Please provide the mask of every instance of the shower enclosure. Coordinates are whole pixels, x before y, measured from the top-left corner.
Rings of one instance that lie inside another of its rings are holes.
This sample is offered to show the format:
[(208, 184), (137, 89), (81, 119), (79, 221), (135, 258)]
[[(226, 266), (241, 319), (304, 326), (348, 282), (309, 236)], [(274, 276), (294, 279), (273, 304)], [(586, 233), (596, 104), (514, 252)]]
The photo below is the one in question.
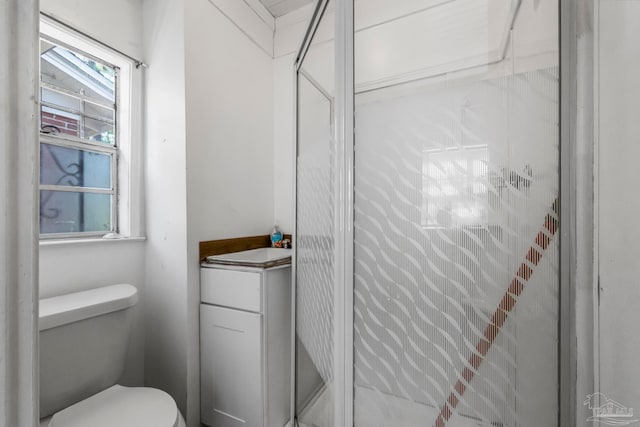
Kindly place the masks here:
[(558, 0), (319, 0), (296, 64), (297, 97), (295, 298), (296, 366), (293, 415), (301, 426), (558, 426), (560, 362), (559, 197), (560, 174), (559, 7)]

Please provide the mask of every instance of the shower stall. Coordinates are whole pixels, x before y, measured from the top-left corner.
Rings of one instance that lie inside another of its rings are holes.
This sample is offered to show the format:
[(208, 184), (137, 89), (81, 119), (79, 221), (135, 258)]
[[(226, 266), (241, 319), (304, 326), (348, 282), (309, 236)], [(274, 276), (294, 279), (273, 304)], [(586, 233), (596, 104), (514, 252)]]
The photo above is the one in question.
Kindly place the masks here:
[(559, 427), (561, 345), (559, 212), (560, 192), (560, 12), (559, 0), (319, 0), (295, 66), (297, 88), (295, 312), (296, 359), (292, 414), (299, 425), (322, 427), (497, 426)]

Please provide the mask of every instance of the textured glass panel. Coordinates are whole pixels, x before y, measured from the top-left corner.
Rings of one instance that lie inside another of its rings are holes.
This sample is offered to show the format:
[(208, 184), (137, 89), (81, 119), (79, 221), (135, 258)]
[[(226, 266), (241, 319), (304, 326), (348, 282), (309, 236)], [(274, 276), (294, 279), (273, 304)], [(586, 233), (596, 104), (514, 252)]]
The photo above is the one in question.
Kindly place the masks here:
[[(297, 218), (297, 329), (299, 345), (303, 346), (312, 364), (305, 366), (299, 365), (299, 369), (315, 370), (324, 384), (330, 386), (332, 379), (333, 359), (333, 293), (334, 275), (333, 212), (334, 208), (332, 170), (333, 156), (330, 132), (330, 102), (303, 76), (299, 74), (299, 111), (298, 115), (299, 129), (297, 173), (297, 203), (298, 207)], [(301, 403), (310, 399), (309, 393), (316, 391), (318, 387), (299, 387), (299, 399)], [(323, 411), (325, 417), (330, 417), (330, 411)], [(331, 425), (327, 418), (324, 425)]]
[[(558, 221), (558, 90), (556, 1), (535, 9), (525, 1), (518, 10), (511, 1), (444, 2), (439, 6), (410, 10), (417, 2), (401, 1), (373, 11), (364, 2), (356, 3), (356, 22), (369, 22), (356, 36), (356, 84), (365, 91), (356, 96), (355, 183), (354, 338), (355, 426), (511, 426), (552, 427), (557, 425)], [(535, 19), (536, 26), (519, 25)]]
[[(296, 328), (297, 336), (297, 347), (296, 400), (298, 417), (302, 424), (323, 427), (333, 427), (333, 391), (334, 269), (334, 215), (335, 209), (334, 186), (334, 160), (335, 150), (332, 139), (333, 85), (333, 67), (326, 65), (333, 61), (333, 43), (324, 42), (312, 45), (298, 73), (297, 154), (297, 200), (296, 223), (297, 262), (296, 266), (297, 312)], [(326, 36), (327, 31), (333, 31), (333, 22), (323, 20), (317, 33)]]
[(64, 147), (49, 144), (41, 143), (40, 148), (40, 183), (44, 185), (53, 185), (100, 188), (106, 189), (111, 188), (111, 166), (112, 156), (107, 154)]
[(112, 196), (108, 194), (102, 194), (74, 192), (50, 191), (40, 190), (40, 234), (61, 233), (94, 232), (106, 232), (111, 231), (111, 210)]

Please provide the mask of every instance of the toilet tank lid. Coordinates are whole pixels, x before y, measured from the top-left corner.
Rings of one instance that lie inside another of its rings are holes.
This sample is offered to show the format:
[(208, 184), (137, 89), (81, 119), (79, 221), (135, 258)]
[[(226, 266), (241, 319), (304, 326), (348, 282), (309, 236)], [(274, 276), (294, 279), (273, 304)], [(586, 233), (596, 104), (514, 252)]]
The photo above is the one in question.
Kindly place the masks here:
[(98, 316), (132, 307), (138, 302), (137, 289), (129, 284), (117, 284), (88, 290), (39, 300), (39, 327), (40, 331)]

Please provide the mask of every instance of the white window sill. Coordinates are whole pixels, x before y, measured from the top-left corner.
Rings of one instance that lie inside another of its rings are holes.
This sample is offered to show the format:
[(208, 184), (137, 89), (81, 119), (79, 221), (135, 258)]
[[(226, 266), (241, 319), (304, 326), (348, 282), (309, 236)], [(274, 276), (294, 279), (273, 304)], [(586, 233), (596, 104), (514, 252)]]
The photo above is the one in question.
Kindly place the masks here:
[(92, 237), (90, 238), (77, 238), (55, 239), (41, 239), (39, 243), (41, 247), (42, 246), (61, 246), (70, 245), (93, 244), (109, 244), (119, 242), (119, 243), (126, 242), (142, 242), (146, 240), (146, 237), (128, 237), (108, 238)]

